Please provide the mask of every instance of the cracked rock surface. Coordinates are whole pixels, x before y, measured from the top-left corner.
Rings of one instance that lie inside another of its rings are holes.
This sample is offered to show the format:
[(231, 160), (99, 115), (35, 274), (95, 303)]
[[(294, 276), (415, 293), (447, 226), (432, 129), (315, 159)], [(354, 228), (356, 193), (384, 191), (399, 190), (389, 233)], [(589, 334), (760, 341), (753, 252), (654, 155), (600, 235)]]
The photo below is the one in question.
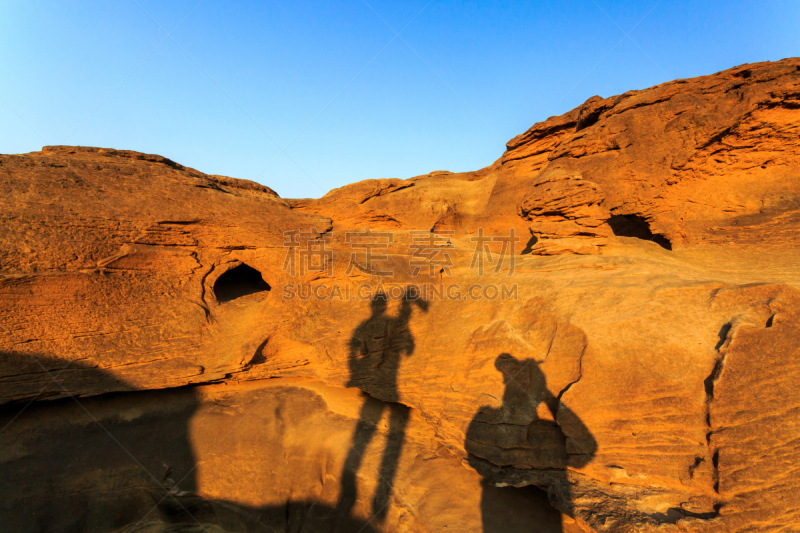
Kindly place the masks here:
[[(114, 149), (56, 146), (23, 155), (0, 155), (0, 429), (0, 521), (8, 531), (234, 531), (717, 532), (796, 531), (800, 518), (800, 424), (800, 60), (754, 64), (606, 98), (594, 97), (572, 112), (545, 120), (510, 141), (500, 160), (474, 173), (433, 172), (416, 178), (367, 180), (333, 190), (320, 199), (282, 199), (267, 187), (249, 181), (205, 174), (162, 157)], [(351, 268), (356, 233), (368, 228), (386, 240), (374, 265), (389, 277)], [(403, 299), (407, 285), (459, 287), (459, 291)], [(517, 241), (486, 241), (492, 260), (481, 271), (474, 251), (484, 237), (510, 236)], [(418, 243), (435, 229), (439, 254), (420, 254)], [(389, 301), (369, 300), (381, 284)]]

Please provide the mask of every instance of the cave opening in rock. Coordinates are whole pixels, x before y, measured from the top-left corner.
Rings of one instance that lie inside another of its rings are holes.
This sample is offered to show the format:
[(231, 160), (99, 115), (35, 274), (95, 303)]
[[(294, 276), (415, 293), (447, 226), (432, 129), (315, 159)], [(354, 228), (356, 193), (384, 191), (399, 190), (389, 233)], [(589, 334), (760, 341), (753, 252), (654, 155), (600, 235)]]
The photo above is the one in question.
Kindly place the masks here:
[(214, 293), (219, 303), (224, 303), (241, 297), (260, 292), (269, 291), (271, 288), (264, 280), (260, 272), (246, 264), (242, 263), (221, 275), (216, 281), (214, 285)]
[(599, 121), (601, 113), (599, 110), (584, 116), (580, 116), (577, 122), (575, 131), (576, 133), (591, 126), (595, 124)]
[(651, 241), (668, 250), (672, 250), (672, 244), (667, 238), (660, 234), (654, 234), (651, 229), (649, 224), (645, 218), (636, 214), (632, 215), (614, 215), (607, 221), (615, 236), (630, 237)]

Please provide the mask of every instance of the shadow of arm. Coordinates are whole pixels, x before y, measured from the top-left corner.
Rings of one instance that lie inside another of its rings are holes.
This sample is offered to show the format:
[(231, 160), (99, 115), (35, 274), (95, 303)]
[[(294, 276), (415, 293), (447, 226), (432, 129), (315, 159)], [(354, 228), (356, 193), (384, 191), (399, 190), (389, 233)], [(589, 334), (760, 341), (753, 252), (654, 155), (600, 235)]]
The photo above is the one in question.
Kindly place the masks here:
[(598, 449), (597, 442), (590, 431), (579, 417), (564, 404), (559, 402), (557, 410), (554, 414), (557, 422), (566, 438), (566, 451), (568, 455), (568, 462), (569, 466), (578, 468), (586, 465), (592, 461)]

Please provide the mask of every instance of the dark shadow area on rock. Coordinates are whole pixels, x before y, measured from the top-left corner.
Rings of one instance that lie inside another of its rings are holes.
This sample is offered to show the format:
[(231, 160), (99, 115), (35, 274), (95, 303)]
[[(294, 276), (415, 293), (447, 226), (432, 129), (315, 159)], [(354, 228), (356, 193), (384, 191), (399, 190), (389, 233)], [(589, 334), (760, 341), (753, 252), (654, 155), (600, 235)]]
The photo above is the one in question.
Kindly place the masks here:
[[(0, 405), (0, 517), (3, 531), (22, 533), (77, 531), (88, 532), (164, 532), (168, 531), (249, 532), (287, 532), (330, 533), (359, 531), (369, 533), (375, 531), (366, 521), (339, 515), (335, 507), (311, 500), (289, 500), (285, 504), (253, 507), (227, 501), (202, 498), (197, 495), (196, 459), (190, 436), (190, 420), (199, 411), (200, 401), (195, 385), (171, 389), (102, 393), (106, 390), (134, 388), (107, 372), (78, 361), (69, 362), (40, 354), (0, 352), (0, 376), (0, 386), (4, 391), (30, 376), (32, 380), (44, 381), (34, 402), (29, 398)], [(65, 388), (79, 397), (71, 397)]]
[[(551, 505), (566, 515), (575, 516), (572, 501), (572, 486), (567, 474), (568, 467), (579, 468), (591, 462), (597, 448), (596, 441), (581, 420), (547, 389), (546, 379), (538, 364), (532, 360), (519, 360), (503, 352), (495, 359), (495, 366), (502, 375), (505, 386), (502, 405), (498, 407), (483, 406), (476, 414), (468, 427), (465, 444), (469, 463), (484, 479), (481, 506), (484, 533), (513, 533), (527, 531), (540, 531), (544, 533), (556, 533), (564, 530), (560, 518), (544, 513), (533, 524), (526, 520), (520, 521), (518, 516), (497, 514), (498, 498), (529, 498), (531, 510), (537, 506), (537, 492), (519, 492), (532, 485), (545, 488)], [(540, 418), (543, 405), (553, 419)]]
[(531, 486), (521, 487), (496, 487), (485, 480), (481, 484), (482, 493), (481, 497), (482, 531), (490, 533), (506, 532), (511, 533), (558, 533), (562, 532), (561, 521), (561, 514), (550, 503), (546, 492), (536, 487)]
[[(38, 354), (1, 352), (0, 367), (6, 377), (16, 371), (18, 375), (0, 380), (4, 393), (14, 388), (13, 381), (45, 381), (34, 401), (28, 399), (0, 406), (0, 478), (5, 481), (0, 487), (0, 519), (5, 531), (110, 531), (130, 524), (157, 510), (156, 501), (165, 500), (180, 508), (172, 493), (179, 490), (191, 493), (196, 490), (193, 472), (195, 461), (189, 436), (189, 421), (196, 411), (197, 401), (192, 388), (138, 392), (105, 392), (133, 387), (116, 379), (109, 373), (79, 361), (70, 362)], [(157, 400), (160, 412), (149, 412), (138, 409), (143, 394)]]
[(521, 252), (521, 255), (530, 254), (532, 251), (533, 246), (538, 242), (538, 238), (534, 235), (532, 235)]
[[(377, 530), (366, 521), (347, 516), (341, 516), (336, 508), (311, 500), (292, 500), (283, 505), (254, 507), (217, 500), (198, 499), (193, 506), (197, 523), (174, 505), (162, 506), (160, 510), (162, 519), (166, 522), (166, 527), (156, 531), (201, 531), (198, 521), (208, 533), (228, 532), (235, 533), (300, 533), (376, 533)], [(125, 528), (118, 533), (133, 533), (140, 530), (150, 532), (154, 530), (145, 528), (129, 529)], [(187, 505), (184, 499), (183, 504)]]
[[(428, 303), (404, 293), (400, 300), (400, 307), (397, 317), (387, 314), (388, 302), (385, 294), (379, 292), (370, 301), (371, 316), (359, 325), (353, 333), (349, 345), (349, 355), (350, 379), (346, 386), (359, 388), (364, 396), (364, 400), (342, 473), (340, 498), (337, 507), (340, 516), (349, 516), (357, 499), (357, 476), (364, 454), (376, 431), (384, 410), (389, 409), (389, 431), (378, 474), (377, 489), (372, 501), (372, 519), (381, 524), (386, 518), (409, 416), (409, 408), (399, 402), (399, 394), (397, 388), (397, 377), (401, 358), (413, 355), (415, 344), (409, 325), (414, 305), (427, 312)], [(372, 395), (383, 401), (376, 401), (368, 395)]]

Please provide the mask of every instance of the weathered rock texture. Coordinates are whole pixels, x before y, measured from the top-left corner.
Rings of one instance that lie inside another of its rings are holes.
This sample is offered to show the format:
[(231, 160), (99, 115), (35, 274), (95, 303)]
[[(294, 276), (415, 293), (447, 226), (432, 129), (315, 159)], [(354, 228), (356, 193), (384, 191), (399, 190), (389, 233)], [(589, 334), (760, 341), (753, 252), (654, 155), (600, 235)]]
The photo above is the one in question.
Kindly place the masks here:
[[(473, 173), (436, 172), (407, 180), (369, 180), (334, 190), (319, 200), (283, 200), (266, 186), (191, 170), (160, 156), (98, 148), (46, 147), (39, 153), (0, 156), (0, 328), (1, 520), (9, 531), (177, 531), (474, 531), (723, 532), (796, 531), (799, 522), (800, 378), (800, 59), (741, 66), (712, 76), (673, 82), (605, 99), (594, 97), (568, 114), (550, 118), (510, 141), (498, 162)], [(392, 277), (348, 268), (360, 230), (385, 234), (374, 266)], [(444, 287), (445, 297), (427, 290), (418, 301), (400, 287), (427, 284)], [(518, 242), (491, 241), (481, 270), (482, 238), (508, 236), (512, 230)], [(435, 229), (437, 254), (420, 252), (419, 242)], [(394, 298), (369, 301), (380, 284)], [(506, 298), (480, 287), (507, 287)]]

